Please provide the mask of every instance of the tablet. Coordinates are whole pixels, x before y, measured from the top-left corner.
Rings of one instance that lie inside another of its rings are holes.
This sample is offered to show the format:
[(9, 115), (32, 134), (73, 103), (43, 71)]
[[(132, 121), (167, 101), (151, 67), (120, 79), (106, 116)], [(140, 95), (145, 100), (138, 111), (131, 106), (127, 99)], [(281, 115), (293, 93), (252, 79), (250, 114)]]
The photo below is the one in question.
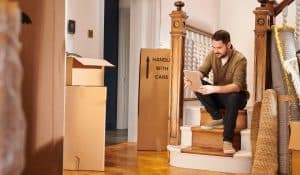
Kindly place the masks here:
[(201, 85), (202, 87), (202, 83), (200, 77), (200, 72), (198, 71), (194, 71), (184, 70), (184, 77), (191, 81), (191, 84), (189, 88), (194, 91), (198, 90)]

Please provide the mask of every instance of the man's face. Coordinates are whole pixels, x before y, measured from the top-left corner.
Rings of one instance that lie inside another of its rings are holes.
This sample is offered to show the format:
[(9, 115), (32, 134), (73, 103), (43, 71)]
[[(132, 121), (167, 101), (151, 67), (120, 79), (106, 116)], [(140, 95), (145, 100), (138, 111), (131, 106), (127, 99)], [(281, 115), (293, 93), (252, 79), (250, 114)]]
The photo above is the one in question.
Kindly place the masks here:
[(221, 41), (212, 40), (212, 44), (213, 50), (215, 54), (217, 57), (218, 58), (222, 58), (228, 55), (228, 52), (231, 47), (231, 43), (229, 42), (226, 44), (222, 43), (224, 42), (220, 40)]

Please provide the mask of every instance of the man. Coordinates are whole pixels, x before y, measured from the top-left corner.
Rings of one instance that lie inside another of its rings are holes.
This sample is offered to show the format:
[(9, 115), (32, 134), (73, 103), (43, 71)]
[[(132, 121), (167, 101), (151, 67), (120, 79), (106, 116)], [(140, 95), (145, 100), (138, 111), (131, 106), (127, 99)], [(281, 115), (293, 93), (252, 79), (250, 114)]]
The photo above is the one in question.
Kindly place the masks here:
[[(201, 127), (201, 128), (205, 129), (224, 128), (223, 141), (223, 152), (227, 154), (232, 154), (236, 152), (232, 145), (238, 110), (244, 108), (247, 102), (249, 96), (247, 91), (246, 78), (246, 66), (247, 62), (245, 57), (239, 52), (233, 48), (230, 39), (230, 35), (227, 31), (219, 30), (212, 35), (212, 44), (213, 50), (208, 55), (199, 69), (199, 76), (202, 80), (203, 76), (207, 76), (212, 69), (214, 78), (214, 85), (211, 85), (203, 81), (203, 85), (195, 93), (198, 98), (212, 117), (214, 119)], [(218, 109), (225, 108), (225, 116), (223, 120)], [(190, 86), (191, 82), (185, 78), (185, 87)]]

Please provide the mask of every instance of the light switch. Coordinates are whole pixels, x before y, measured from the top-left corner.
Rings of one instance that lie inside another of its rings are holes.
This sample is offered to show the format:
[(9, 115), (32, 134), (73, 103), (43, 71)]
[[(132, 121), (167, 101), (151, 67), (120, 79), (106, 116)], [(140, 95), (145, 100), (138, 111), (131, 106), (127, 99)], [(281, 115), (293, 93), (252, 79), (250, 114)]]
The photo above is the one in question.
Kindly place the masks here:
[(88, 38), (93, 38), (93, 30), (88, 30)]
[(75, 20), (68, 20), (68, 33), (71, 34), (75, 34), (76, 22)]

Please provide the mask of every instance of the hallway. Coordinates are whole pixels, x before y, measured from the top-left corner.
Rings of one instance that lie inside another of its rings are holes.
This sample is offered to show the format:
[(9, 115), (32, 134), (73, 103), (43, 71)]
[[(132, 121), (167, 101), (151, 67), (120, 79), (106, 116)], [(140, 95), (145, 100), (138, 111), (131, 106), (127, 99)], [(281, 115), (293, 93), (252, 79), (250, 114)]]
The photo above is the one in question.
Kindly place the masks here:
[(65, 171), (63, 175), (228, 175), (225, 173), (220, 173), (187, 169), (172, 167), (168, 165), (168, 157), (167, 152), (140, 151), (136, 151), (136, 143), (121, 143), (123, 144), (114, 145), (106, 147), (105, 168), (105, 172), (81, 171)]

